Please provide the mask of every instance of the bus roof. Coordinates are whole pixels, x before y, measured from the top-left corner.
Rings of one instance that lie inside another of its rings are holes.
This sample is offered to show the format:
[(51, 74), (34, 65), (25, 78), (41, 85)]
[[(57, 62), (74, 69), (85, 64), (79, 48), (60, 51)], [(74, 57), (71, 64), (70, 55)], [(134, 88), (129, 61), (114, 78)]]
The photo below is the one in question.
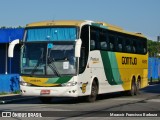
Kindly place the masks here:
[(44, 21), (31, 23), (26, 25), (26, 27), (37, 27), (52, 26), (81, 26), (87, 24), (93, 25), (101, 28), (105, 28), (110, 30), (115, 31), (126, 34), (137, 36), (141, 37), (145, 37), (143, 34), (134, 32), (129, 32), (121, 28), (121, 27), (106, 23), (107, 22), (97, 22), (85, 20), (53, 20), (51, 21)]
[(80, 20), (82, 21), (78, 20), (53, 20), (51, 21), (46, 21), (36, 22), (29, 24), (28, 23), (26, 27), (31, 27), (46, 26), (79, 26), (83, 23), (86, 21), (84, 21)]
[(102, 25), (107, 27), (109, 30), (116, 31), (122, 33), (136, 36), (140, 37), (144, 37), (145, 39), (145, 37), (142, 33), (138, 32), (131, 32), (127, 31), (120, 27), (115, 25), (110, 24), (103, 22), (96, 22)]

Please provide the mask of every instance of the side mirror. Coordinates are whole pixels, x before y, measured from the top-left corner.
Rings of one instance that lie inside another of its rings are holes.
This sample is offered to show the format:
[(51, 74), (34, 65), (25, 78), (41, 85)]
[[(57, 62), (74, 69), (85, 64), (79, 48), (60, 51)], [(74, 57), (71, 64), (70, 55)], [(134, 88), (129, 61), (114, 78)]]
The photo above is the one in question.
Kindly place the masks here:
[(13, 55), (14, 49), (16, 44), (19, 44), (20, 40), (19, 39), (15, 39), (17, 40), (13, 40), (9, 45), (8, 52), (8, 57), (13, 57)]
[(77, 39), (76, 41), (75, 48), (75, 57), (80, 57), (81, 47), (82, 42), (81, 39)]

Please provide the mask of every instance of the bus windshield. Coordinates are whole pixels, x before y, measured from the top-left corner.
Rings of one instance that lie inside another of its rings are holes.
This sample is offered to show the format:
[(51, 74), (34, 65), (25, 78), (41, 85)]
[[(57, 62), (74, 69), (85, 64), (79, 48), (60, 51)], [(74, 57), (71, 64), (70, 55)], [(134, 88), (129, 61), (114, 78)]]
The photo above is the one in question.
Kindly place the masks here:
[(37, 28), (27, 28), (26, 31), (25, 41), (29, 42), (33, 41), (31, 42), (40, 41), (74, 41), (76, 39), (77, 35), (76, 36), (77, 31), (77, 28), (75, 27), (41, 27), (43, 28), (39, 27)]
[(76, 74), (77, 68), (76, 66), (77, 62), (76, 58), (74, 56), (75, 47), (74, 49), (75, 43), (75, 41), (71, 42), (64, 41), (62, 42), (43, 42), (39, 43), (31, 42), (32, 43), (25, 42), (22, 48), (21, 59), (21, 74), (30, 75), (32, 76), (37, 75), (47, 75), (59, 77), (61, 76), (72, 75)]

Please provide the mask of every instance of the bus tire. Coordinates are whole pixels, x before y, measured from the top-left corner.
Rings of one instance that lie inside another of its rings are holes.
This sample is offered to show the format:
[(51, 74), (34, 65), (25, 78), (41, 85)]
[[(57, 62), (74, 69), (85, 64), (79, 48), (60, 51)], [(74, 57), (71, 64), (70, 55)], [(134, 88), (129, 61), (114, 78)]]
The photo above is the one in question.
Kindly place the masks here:
[(91, 94), (88, 96), (87, 95), (87, 100), (88, 102), (92, 102), (96, 101), (97, 96), (98, 92), (98, 87), (96, 81), (94, 80), (92, 84), (91, 90)]
[(141, 82), (139, 78), (136, 85), (136, 93), (139, 94), (140, 94)]
[(136, 84), (134, 80), (132, 80), (131, 89), (130, 91), (129, 89), (129, 94), (130, 96), (134, 96), (136, 93)]
[(52, 97), (39, 97), (39, 98), (42, 103), (48, 104), (46, 103), (51, 103)]

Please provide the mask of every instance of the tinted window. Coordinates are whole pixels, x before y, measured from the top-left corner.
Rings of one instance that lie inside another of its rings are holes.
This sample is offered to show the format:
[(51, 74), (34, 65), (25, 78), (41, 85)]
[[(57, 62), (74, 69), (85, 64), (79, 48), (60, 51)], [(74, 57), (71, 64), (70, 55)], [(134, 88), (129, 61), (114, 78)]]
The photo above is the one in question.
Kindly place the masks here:
[(122, 33), (117, 32), (104, 29), (96, 27), (91, 26), (91, 33), (90, 46), (90, 50), (103, 50), (117, 52), (131, 53), (136, 54), (146, 54), (147, 52), (147, 39), (134, 36), (129, 35)]

